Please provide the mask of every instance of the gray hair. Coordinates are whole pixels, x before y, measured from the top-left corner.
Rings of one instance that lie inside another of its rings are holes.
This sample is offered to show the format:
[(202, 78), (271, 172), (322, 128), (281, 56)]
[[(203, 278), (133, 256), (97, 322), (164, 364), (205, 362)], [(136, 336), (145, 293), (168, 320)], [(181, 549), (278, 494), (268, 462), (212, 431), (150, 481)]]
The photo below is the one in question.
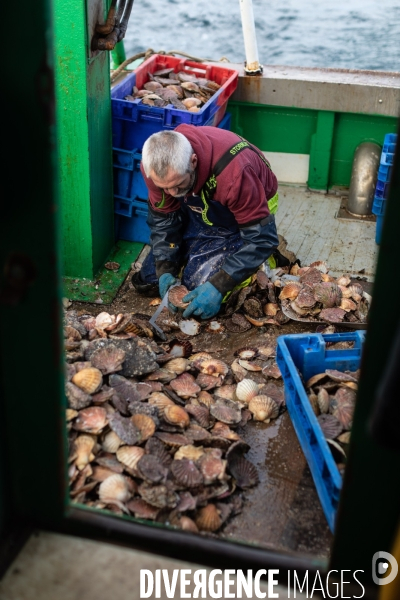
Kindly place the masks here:
[(158, 177), (162, 179), (167, 176), (168, 172), (171, 170), (180, 175), (183, 175), (191, 171), (191, 165), (190, 161), (191, 157), (194, 152), (190, 143), (184, 135), (175, 131), (162, 131), (154, 134), (149, 137), (144, 144), (142, 152), (142, 164), (147, 177), (153, 172)]

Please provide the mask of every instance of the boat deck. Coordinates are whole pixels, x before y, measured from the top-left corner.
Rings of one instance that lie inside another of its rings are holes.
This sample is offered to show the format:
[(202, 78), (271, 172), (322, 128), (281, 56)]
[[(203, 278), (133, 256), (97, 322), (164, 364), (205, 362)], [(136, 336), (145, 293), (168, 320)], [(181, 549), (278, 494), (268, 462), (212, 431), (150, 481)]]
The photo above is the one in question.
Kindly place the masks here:
[(354, 219), (342, 207), (346, 202), (346, 197), (341, 195), (322, 194), (310, 191), (305, 187), (297, 187), (280, 184), (279, 189), (279, 207), (276, 219), (278, 231), (288, 241), (288, 249), (295, 253), (303, 265), (307, 265), (317, 260), (324, 260), (330, 268), (330, 274), (336, 277), (344, 273), (366, 277), (368, 281), (373, 281), (379, 247), (375, 242), (375, 234), (376, 224), (372, 218), (364, 219)]

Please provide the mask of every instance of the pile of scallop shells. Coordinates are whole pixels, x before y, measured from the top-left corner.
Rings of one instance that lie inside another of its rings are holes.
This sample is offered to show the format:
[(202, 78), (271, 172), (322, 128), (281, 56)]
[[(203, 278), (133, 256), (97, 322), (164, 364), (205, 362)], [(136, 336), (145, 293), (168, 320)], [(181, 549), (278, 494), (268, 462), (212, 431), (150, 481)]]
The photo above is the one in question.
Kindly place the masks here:
[(252, 325), (259, 327), (270, 324), (280, 326), (292, 319), (298, 321), (328, 323), (359, 324), (366, 323), (370, 300), (369, 295), (364, 292), (361, 284), (346, 275), (336, 278), (329, 275), (326, 262), (318, 261), (302, 268), (296, 263), (291, 267), (278, 268), (268, 273), (261, 269), (253, 276), (251, 284), (232, 293), (225, 306), (224, 316), (229, 318), (223, 323), (228, 330), (238, 332), (250, 329)]
[(356, 393), (358, 388), (359, 370), (354, 372), (348, 371), (343, 372), (333, 369), (327, 369), (322, 373), (312, 376), (305, 384), (309, 400), (314, 413), (317, 417), (318, 423), (327, 442), (340, 472), (343, 476), (346, 462), (346, 455), (350, 438), (356, 399)]
[(268, 363), (275, 352), (272, 347), (244, 348), (237, 351), (233, 363), (229, 365), (205, 352), (193, 352), (191, 341), (174, 339), (159, 346), (147, 333), (151, 328), (145, 319), (126, 314), (114, 315), (103, 312), (96, 317), (71, 310), (65, 312), (64, 329), (66, 356), (66, 394), (68, 405), (66, 415), (69, 438), (69, 470), (70, 492), (73, 501), (142, 519), (153, 520), (194, 532), (217, 532), (229, 518), (240, 512), (243, 500), (242, 491), (256, 485), (259, 480), (257, 469), (245, 456), (250, 448), (240, 434), (250, 419), (267, 423), (285, 409), (282, 390), (272, 382), (257, 383), (248, 376), (253, 371), (260, 371), (267, 380), (281, 376), (275, 365)]
[(135, 86), (133, 87), (132, 94), (126, 95), (124, 99), (130, 101), (141, 100), (141, 103), (149, 106), (164, 107), (171, 105), (175, 108), (192, 112), (199, 112), (201, 108), (221, 87), (218, 83), (204, 78), (198, 77), (185, 71), (180, 71), (176, 72), (173, 68), (166, 68), (152, 73), (148, 73), (148, 80), (140, 90)]

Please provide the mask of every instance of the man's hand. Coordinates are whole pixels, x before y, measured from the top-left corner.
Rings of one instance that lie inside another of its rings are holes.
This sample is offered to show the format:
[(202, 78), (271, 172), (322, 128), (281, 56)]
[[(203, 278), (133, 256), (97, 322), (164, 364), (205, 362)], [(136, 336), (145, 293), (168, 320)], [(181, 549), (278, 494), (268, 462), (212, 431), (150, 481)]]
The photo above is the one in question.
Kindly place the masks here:
[(192, 315), (201, 316), (202, 319), (208, 319), (215, 315), (219, 310), (222, 302), (223, 296), (210, 282), (206, 282), (187, 294), (182, 300), (184, 302), (191, 302), (183, 313), (183, 317), (186, 318)]
[[(164, 273), (159, 279), (159, 290), (161, 299), (163, 299), (169, 288), (177, 282), (176, 278), (172, 274), (168, 273)], [(168, 307), (171, 312), (177, 312), (178, 309), (169, 302), (168, 303)]]

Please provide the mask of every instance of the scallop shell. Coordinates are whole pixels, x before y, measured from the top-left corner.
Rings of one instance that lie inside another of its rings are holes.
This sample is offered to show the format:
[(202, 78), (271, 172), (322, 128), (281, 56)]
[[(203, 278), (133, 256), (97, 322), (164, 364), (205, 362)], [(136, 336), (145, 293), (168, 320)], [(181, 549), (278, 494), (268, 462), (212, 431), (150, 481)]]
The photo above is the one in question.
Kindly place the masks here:
[(263, 313), (261, 301), (254, 297), (251, 297), (246, 299), (243, 304), (243, 308), (246, 313), (250, 316), (254, 318), (257, 318), (262, 317)]
[(330, 402), (330, 397), (326, 389), (325, 388), (321, 388), (318, 392), (317, 398), (317, 402), (321, 413), (324, 414), (328, 413)]
[(95, 319), (95, 325), (96, 329), (104, 329), (109, 326), (113, 324), (115, 321), (115, 317), (104, 311), (98, 314)]
[(176, 452), (174, 456), (174, 460), (188, 459), (194, 461), (198, 460), (202, 456), (204, 455), (204, 450), (202, 446), (197, 447), (192, 445), (185, 446), (181, 446)]
[(197, 335), (200, 331), (200, 323), (194, 319), (190, 319), (186, 320), (181, 320), (179, 323), (179, 328), (182, 332), (186, 334), (186, 335), (193, 336)]
[(107, 424), (107, 413), (105, 409), (100, 407), (93, 406), (81, 410), (78, 415), (74, 422), (73, 426), (76, 430), (88, 433), (97, 434), (101, 432)]
[(133, 445), (141, 441), (141, 435), (139, 430), (135, 426), (131, 419), (122, 417), (119, 413), (115, 413), (109, 417), (109, 424), (111, 428), (120, 438), (124, 443), (129, 445)]
[(215, 505), (210, 503), (206, 507), (200, 508), (196, 515), (195, 520), (196, 525), (200, 531), (213, 532), (217, 531), (222, 525), (222, 521), (218, 510)]
[(109, 431), (104, 437), (102, 443), (102, 449), (106, 452), (112, 453), (116, 453), (118, 449), (123, 443), (122, 441), (117, 434), (113, 431)]
[(319, 315), (320, 319), (335, 323), (335, 322), (339, 322), (343, 321), (344, 315), (345, 317), (346, 312), (340, 308), (336, 307), (334, 308), (330, 308), (324, 309), (321, 311)]
[(217, 377), (221, 375), (224, 376), (228, 373), (229, 369), (228, 365), (224, 362), (220, 360), (212, 358), (214, 359), (203, 360), (200, 366), (200, 372)]
[(229, 425), (238, 424), (241, 420), (241, 410), (239, 406), (235, 402), (228, 400), (220, 399), (210, 408), (210, 412), (217, 420)]
[(98, 349), (91, 355), (91, 359), (92, 366), (100, 370), (105, 375), (122, 370), (122, 365), (125, 359), (126, 354), (124, 350), (118, 348), (113, 344)]
[(82, 336), (78, 330), (72, 326), (65, 326), (64, 329), (64, 338), (70, 339), (75, 341), (79, 341), (82, 340)]
[(197, 399), (199, 403), (209, 409), (211, 405), (215, 403), (213, 396), (203, 389), (197, 396)]
[(78, 411), (73, 409), (67, 408), (66, 411), (66, 421), (68, 422), (72, 420), (79, 415)]
[(192, 362), (200, 362), (206, 360), (212, 359), (213, 358), (212, 355), (206, 352), (198, 352), (189, 356), (189, 361)]
[[(340, 394), (339, 389), (335, 396), (331, 401), (329, 410), (332, 415), (337, 418), (341, 425), (343, 429), (347, 431), (351, 429), (352, 425), (355, 406), (355, 395), (352, 390), (348, 390), (340, 388), (346, 393)], [(348, 394), (345, 392), (349, 392)]]
[(242, 367), (239, 363), (238, 360), (240, 359), (235, 359), (231, 365), (231, 369), (234, 376), (236, 382), (239, 382), (243, 380), (247, 375), (247, 370)]
[(356, 310), (357, 306), (357, 304), (349, 298), (342, 298), (342, 300), (339, 307), (347, 312), (354, 310)]
[(185, 431), (185, 435), (189, 441), (188, 443), (201, 442), (206, 441), (204, 440), (209, 440), (210, 436), (209, 432), (201, 426), (194, 423), (191, 423), (190, 427)]
[(313, 411), (316, 416), (320, 415), (321, 413), (318, 402), (318, 397), (314, 392), (310, 392), (308, 395), (308, 397), (311, 407)]
[(118, 460), (124, 465), (133, 470), (136, 470), (137, 463), (144, 454), (144, 449), (140, 447), (134, 446), (121, 446), (117, 451), (116, 455)]
[(205, 330), (211, 333), (221, 333), (224, 329), (223, 325), (219, 322), (215, 320), (209, 322)]
[(361, 302), (360, 301), (363, 296), (363, 289), (361, 285), (357, 283), (353, 283), (347, 287), (350, 293), (352, 298), (357, 302)]
[(131, 496), (126, 478), (122, 475), (118, 474), (114, 474), (109, 477), (102, 482), (99, 487), (99, 497), (101, 501), (107, 503), (113, 500), (116, 500), (123, 503), (127, 502)]
[(258, 349), (249, 347), (245, 347), (239, 349), (235, 351), (234, 355), (241, 359), (248, 360), (250, 360), (256, 358), (258, 354)]
[(152, 437), (146, 442), (145, 449), (146, 453), (154, 455), (159, 461), (162, 466), (167, 467), (171, 464), (172, 458), (166, 447), (162, 441), (156, 437)]
[(266, 289), (269, 281), (269, 279), (267, 275), (264, 270), (259, 269), (256, 274), (256, 280), (258, 285), (260, 289)]
[(148, 375), (146, 376), (145, 380), (152, 381), (160, 381), (164, 383), (167, 383), (176, 378), (176, 374), (164, 368), (159, 368), (161, 369), (157, 369)]
[(181, 285), (179, 286), (175, 286), (170, 289), (168, 293), (168, 299), (170, 303), (174, 306), (178, 308), (186, 308), (189, 304), (189, 302), (182, 302), (182, 298), (189, 294), (189, 290), (185, 286)]
[(172, 425), (179, 427), (183, 429), (188, 427), (190, 423), (190, 419), (188, 414), (185, 409), (176, 405), (171, 406), (166, 406), (164, 410), (164, 418), (166, 422)]
[(316, 298), (314, 296), (313, 289), (308, 286), (304, 286), (302, 290), (299, 293), (295, 301), (295, 305), (303, 309), (309, 309), (315, 306), (316, 302)]
[(264, 377), (271, 377), (275, 379), (279, 379), (283, 376), (276, 362), (275, 361), (270, 364), (268, 364), (262, 369), (262, 373)]
[(136, 465), (136, 470), (139, 476), (147, 482), (153, 484), (165, 483), (168, 473), (168, 469), (162, 465), (157, 457), (151, 454), (144, 454), (138, 461)]
[(176, 394), (180, 397), (185, 398), (189, 398), (195, 395), (202, 390), (199, 385), (195, 381), (193, 377), (189, 373), (185, 373), (170, 382), (170, 386)]
[(151, 505), (144, 500), (140, 498), (136, 498), (129, 501), (127, 505), (128, 510), (138, 519), (156, 520), (160, 512), (160, 509)]
[(207, 453), (202, 456), (199, 461), (200, 470), (203, 476), (205, 485), (210, 485), (215, 482), (219, 480), (220, 481), (226, 479), (226, 473), (227, 461), (220, 458), (212, 455), (211, 453)]
[(342, 298), (346, 298), (348, 299), (352, 297), (352, 293), (350, 289), (347, 287), (340, 285), (339, 286), (342, 294)]
[(256, 467), (249, 461), (239, 454), (233, 453), (228, 456), (228, 470), (235, 479), (238, 487), (244, 489), (251, 487), (259, 483), (259, 476)]
[(198, 527), (197, 526), (193, 520), (189, 517), (185, 515), (181, 515), (176, 524), (174, 522), (174, 525), (185, 531), (188, 531), (194, 533), (198, 533), (199, 531)]
[(307, 270), (300, 275), (300, 271), (299, 273), (300, 277), (300, 283), (311, 285), (317, 283), (321, 282), (322, 278), (321, 276), (321, 272), (317, 269), (313, 267), (308, 267)]
[(236, 384), (225, 384), (215, 390), (214, 394), (216, 398), (224, 398), (232, 400), (235, 399)]
[(80, 435), (75, 439), (74, 444), (75, 459), (74, 463), (78, 470), (83, 470), (90, 461), (94, 459), (93, 450), (96, 442), (94, 437), (87, 435)]
[(321, 302), (324, 308), (332, 308), (340, 305), (342, 297), (342, 293), (339, 286), (335, 283), (331, 282), (321, 282), (323, 283), (316, 284), (313, 289), (314, 296), (317, 301)]
[(351, 436), (351, 432), (349, 431), (345, 431), (345, 432), (338, 436), (337, 441), (343, 444), (349, 444), (350, 442)]
[(221, 385), (222, 381), (221, 377), (215, 377), (211, 375), (208, 375), (204, 373), (199, 373), (196, 379), (196, 383), (201, 387), (201, 389), (206, 391), (211, 390), (215, 388), (219, 385)]
[(259, 395), (251, 399), (249, 403), (249, 409), (253, 416), (255, 420), (264, 422), (269, 423), (271, 419), (276, 419), (279, 413), (279, 408), (275, 401), (268, 396), (263, 395)]
[(208, 428), (210, 425), (210, 412), (208, 408), (204, 406), (198, 406), (186, 405), (186, 409), (189, 414), (193, 416), (199, 425), (204, 428)]
[(338, 419), (334, 416), (330, 414), (323, 414), (317, 417), (318, 421), (324, 435), (328, 439), (335, 439), (342, 432), (343, 428), (341, 424)]
[(179, 357), (168, 361), (168, 362), (164, 364), (164, 368), (170, 371), (179, 375), (190, 369), (190, 365), (189, 361), (185, 358), (181, 357)]
[(329, 378), (338, 383), (350, 382), (357, 383), (357, 379), (352, 375), (348, 373), (333, 369), (326, 369), (325, 372), (329, 377)]
[(248, 404), (252, 398), (258, 394), (259, 390), (259, 384), (250, 379), (244, 379), (237, 384), (236, 391), (236, 396), (238, 400), (244, 402)]
[(148, 400), (148, 404), (152, 405), (157, 407), (159, 416), (163, 416), (166, 407), (175, 405), (173, 401), (161, 392), (153, 392)]
[(163, 484), (159, 485), (153, 485), (143, 482), (138, 489), (140, 496), (148, 503), (159, 508), (174, 508), (179, 503), (179, 497), (171, 487)]
[(238, 332), (244, 332), (251, 329), (251, 325), (244, 315), (236, 313), (232, 315), (231, 319), (226, 320), (225, 322), (226, 330), (237, 333)]
[(168, 446), (172, 448), (178, 448), (182, 446), (190, 444), (190, 439), (182, 434), (163, 432), (158, 432), (154, 435)]
[(343, 275), (337, 279), (337, 284), (343, 286), (347, 287), (351, 282), (351, 278), (347, 275)]
[(168, 354), (173, 358), (186, 358), (190, 356), (192, 352), (192, 344), (187, 340), (182, 341), (174, 339), (169, 344), (169, 350)]
[(252, 371), (253, 372), (262, 370), (262, 367), (256, 362), (251, 362), (247, 360), (242, 359), (238, 359), (238, 361), (239, 365), (248, 371)]
[(190, 488), (197, 487), (203, 484), (203, 477), (201, 473), (192, 460), (185, 458), (181, 458), (183, 459), (173, 461), (170, 468), (172, 474), (177, 483), (186, 487)]
[(321, 260), (319, 260), (314, 262), (309, 265), (311, 268), (315, 268), (319, 270), (321, 273), (326, 274), (328, 273), (329, 269), (329, 268), (326, 262)]
[(96, 368), (87, 368), (79, 371), (72, 377), (72, 381), (75, 385), (88, 394), (93, 394), (99, 390), (102, 386), (103, 380), (102, 374), (100, 370)]
[(240, 440), (240, 436), (235, 432), (230, 429), (229, 426), (224, 423), (217, 421), (211, 431), (212, 435), (220, 436), (229, 440), (236, 441)]
[(279, 308), (278, 304), (272, 303), (266, 303), (263, 307), (263, 311), (266, 316), (275, 316), (277, 313), (279, 309)]
[(145, 414), (139, 414), (132, 415), (131, 420), (134, 425), (140, 433), (140, 443), (141, 443), (149, 439), (154, 433), (156, 429), (156, 425), (153, 419), (149, 416)]

